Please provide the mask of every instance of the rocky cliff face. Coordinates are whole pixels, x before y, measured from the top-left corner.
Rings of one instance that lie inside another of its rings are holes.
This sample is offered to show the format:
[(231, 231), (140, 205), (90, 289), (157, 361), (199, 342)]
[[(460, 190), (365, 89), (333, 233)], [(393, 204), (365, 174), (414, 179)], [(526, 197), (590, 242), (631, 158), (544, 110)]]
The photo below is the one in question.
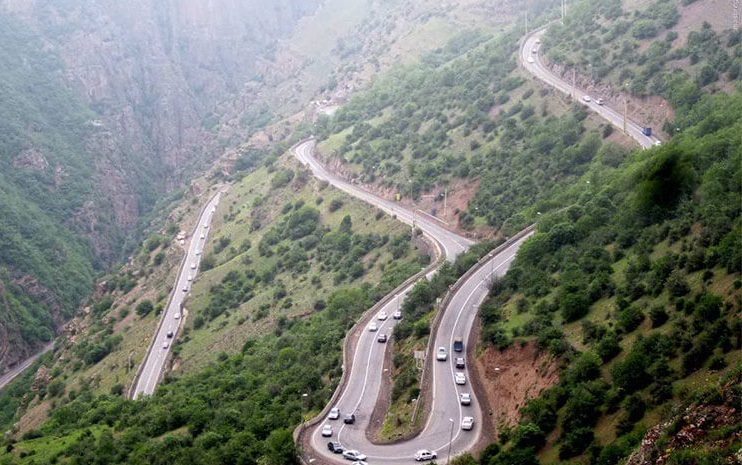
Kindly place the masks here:
[[(0, 12), (39, 42), (44, 53), (61, 58), (62, 68), (51, 67), (44, 80), (72, 91), (82, 106), (90, 109), (90, 117), (74, 145), (87, 171), (84, 197), (60, 226), (86, 238), (93, 261), (104, 268), (116, 262), (125, 251), (123, 245), (132, 239), (140, 219), (150, 210), (158, 198), (183, 183), (187, 172), (220, 154), (215, 136), (202, 123), (221, 113), (256, 72), (256, 63), (270, 59), (277, 40), (290, 33), (300, 18), (315, 9), (320, 0), (132, 0), (125, 2), (114, 0), (0, 0)], [(17, 152), (6, 154), (11, 158), (8, 166), (27, 177), (38, 179), (50, 196), (61, 189), (77, 188), (65, 174), (71, 171), (56, 153), (38, 145), (32, 134), (19, 123)], [(3, 325), (0, 341), (0, 353), (30, 354), (41, 341), (24, 347), (23, 337), (13, 337)], [(0, 255), (0, 268), (8, 268), (10, 276), (37, 281), (27, 268)], [(58, 311), (48, 307), (47, 321), (53, 321), (59, 329)], [(13, 93), (34, 92), (32, 86), (17, 85)], [(10, 313), (13, 304), (0, 306), (0, 317)], [(54, 207), (47, 206), (50, 216), (54, 216)], [(8, 365), (0, 362), (0, 372)]]
[[(142, 181), (132, 171), (146, 171), (150, 197), (171, 188), (179, 182), (184, 168), (198, 160), (214, 155), (213, 139), (200, 123), (220, 104), (229, 102), (256, 70), (256, 63), (269, 55), (277, 40), (289, 33), (298, 19), (315, 8), (318, 1), (280, 0), (276, 1), (254, 0), (179, 1), (169, 0), (98, 1), (86, 0), (58, 2), (15, 0), (4, 0), (4, 7), (43, 36), (48, 47), (61, 55), (66, 67), (65, 80), (100, 117), (99, 124), (104, 133), (97, 132), (86, 146), (96, 154), (96, 181), (120, 228), (129, 230), (154, 198), (145, 198), (148, 190), (136, 185)], [(108, 252), (98, 239), (99, 254)], [(137, 197), (137, 202), (122, 200)]]

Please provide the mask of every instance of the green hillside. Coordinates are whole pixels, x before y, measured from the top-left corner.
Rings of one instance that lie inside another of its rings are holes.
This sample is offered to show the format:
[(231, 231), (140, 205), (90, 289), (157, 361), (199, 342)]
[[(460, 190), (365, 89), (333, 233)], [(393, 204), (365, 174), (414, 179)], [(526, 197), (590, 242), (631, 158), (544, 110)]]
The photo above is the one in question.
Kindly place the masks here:
[(18, 339), (36, 347), (51, 340), (57, 330), (54, 317), (59, 321), (69, 318), (90, 290), (95, 262), (88, 243), (81, 235), (83, 226), (74, 219), (91, 193), (92, 159), (82, 146), (82, 140), (91, 129), (87, 123), (92, 115), (62, 83), (63, 69), (59, 58), (43, 50), (43, 43), (0, 12), (0, 39), (4, 45), (0, 50), (0, 146), (0, 281), (4, 298), (0, 303), (0, 319), (6, 327), (14, 347), (20, 347)]
[[(133, 378), (127, 362), (135, 353), (141, 359), (163, 306), (181, 253), (167, 235), (178, 226), (149, 237), (129, 267), (106, 280), (107, 293), (98, 296), (91, 313), (79, 324), (87, 330), (45, 364), (49, 376), (35, 393), (24, 397), (19, 412), (3, 412), (6, 426), (24, 416), (28, 421), (52, 407), (41, 427), (19, 434), (21, 442), (10, 442), (10, 453), (0, 460), (75, 463), (96, 457), (110, 463), (179, 463), (193, 459), (198, 463), (293, 463), (292, 430), (303, 414), (320, 411), (331, 394), (341, 374), (341, 345), (346, 332), (364, 311), (431, 260), (418, 241), (412, 241), (409, 228), (380, 211), (344, 195), (314, 178), (287, 153), (280, 156), (248, 149), (235, 164), (228, 191), (223, 194), (212, 225), (202, 264), (184, 313), (185, 327), (173, 344), (173, 367), (177, 367), (154, 396), (140, 402), (122, 398), (128, 387), (121, 382)], [(181, 200), (171, 218), (181, 218), (183, 227), (196, 221), (199, 197)], [(17, 402), (17, 389), (0, 397), (3, 402)], [(301, 393), (309, 394), (302, 407)]]
[[(458, 179), (474, 178), (478, 187), (466, 210), (458, 212), (458, 225), (464, 228), (496, 227), (508, 234), (537, 219), (539, 232), (523, 249), (512, 272), (493, 289), (493, 297), (482, 309), (483, 343), (503, 350), (515, 342), (535, 340), (540, 349), (555, 354), (564, 368), (561, 383), (523, 409), (524, 423), (516, 429), (501, 428), (502, 452), (492, 447), (479, 463), (611, 463), (633, 450), (649, 427), (668, 418), (667, 411), (692, 401), (716, 403), (707, 393), (736, 379), (733, 373), (740, 364), (740, 274), (742, 266), (742, 171), (739, 147), (740, 89), (712, 96), (707, 93), (734, 76), (729, 52), (738, 55), (735, 34), (710, 30), (707, 23), (667, 48), (669, 59), (652, 63), (653, 43), (644, 55), (633, 54), (627, 63), (610, 50), (615, 44), (606, 35), (633, 14), (622, 12), (618, 2), (573, 4), (566, 24), (551, 27), (543, 40), (550, 59), (587, 68), (589, 61), (568, 59), (601, 56), (617, 74), (637, 61), (655, 74), (636, 75), (630, 90), (640, 96), (660, 92), (674, 107), (677, 117), (660, 123), (674, 135), (672, 142), (648, 151), (629, 151), (615, 142), (628, 142), (579, 106), (563, 107), (562, 98), (540, 84), (524, 80), (514, 61), (516, 32), (491, 39), (467, 33), (413, 67), (400, 67), (319, 125), (324, 141), (319, 146), (326, 156), (339, 159), (364, 182), (420, 199), (445, 188), (456, 189)], [(431, 311), (428, 300), (411, 298), (404, 305), (420, 318), (405, 323), (415, 330), (397, 333), (392, 405), (381, 438), (392, 439), (409, 434), (409, 419), (419, 388), (411, 351), (425, 346)], [(720, 461), (738, 446), (733, 430), (723, 428), (710, 433), (721, 440), (707, 451)], [(683, 10), (661, 1), (636, 16), (661, 23), (665, 13), (674, 17), (663, 27), (673, 27)], [(718, 59), (727, 64), (714, 80), (704, 79), (703, 68)], [(605, 34), (594, 52), (586, 36)], [(708, 447), (702, 444), (682, 457), (702, 456)], [(650, 79), (664, 83), (660, 90), (638, 85)], [(695, 54), (694, 67), (684, 70), (681, 61)], [(647, 46), (622, 29), (634, 48)], [(595, 77), (608, 77), (602, 67)]]
[[(742, 392), (742, 88), (735, 81), (741, 46), (736, 34), (704, 26), (681, 37), (671, 35), (689, 5), (661, 0), (635, 12), (612, 0), (573, 3), (565, 26), (555, 23), (542, 41), (547, 57), (554, 63), (628, 89), (635, 97), (662, 96), (674, 109), (662, 123), (668, 135), (661, 146), (640, 151), (629, 138), (580, 105), (531, 78), (516, 63), (520, 26), (492, 34), (466, 30), (413, 65), (397, 65), (312, 128), (326, 162), (373, 189), (416, 205), (481, 238), (502, 238), (535, 221), (537, 232), (523, 246), (508, 275), (495, 283), (480, 311), (481, 337), (477, 353), (530, 345), (553, 356), (559, 366), (559, 382), (521, 406), (516, 424), (501, 424), (485, 449), (454, 460), (466, 465), (625, 464), (631, 452), (642, 452), (649, 463), (719, 465), (731, 463), (740, 448)], [(277, 142), (271, 152), (247, 144), (171, 203), (167, 217), (122, 271), (109, 275), (63, 348), (43, 361), (39, 381), (27, 375), (0, 396), (0, 424), (7, 427), (20, 420), (22, 432), (7, 435), (0, 465), (60, 463), (153, 464), (298, 464), (292, 429), (325, 406), (342, 373), (341, 342), (356, 318), (430, 259), (407, 226), (315, 179)], [(184, 313), (184, 328), (174, 342), (170, 371), (154, 396), (135, 402), (123, 398), (167, 298), (183, 250), (174, 238), (179, 230), (189, 231), (204, 201), (218, 188), (224, 190)], [(409, 420), (420, 385), (411, 352), (426, 345), (436, 299), (494, 243), (484, 240), (431, 280), (418, 283), (403, 304), (405, 319), (395, 328), (391, 408), (381, 434), (387, 440), (412, 432)], [(84, 246), (56, 211), (78, 208), (79, 191), (43, 209), (24, 202), (35, 197), (17, 180), (4, 185), (14, 209), (0, 205), (43, 238), (27, 243), (28, 253), (13, 258), (79, 300), (92, 275), (93, 259), (67, 251)], [(75, 258), (53, 268), (37, 257), (67, 234), (61, 255)], [(533, 2), (529, 11), (553, 13), (553, 2)], [(10, 308), (28, 309), (8, 284)], [(50, 322), (28, 317), (26, 325), (42, 333)], [(79, 280), (59, 271), (79, 263)], [(86, 163), (72, 163), (84, 180)]]
[[(661, 147), (635, 153), (615, 169), (595, 161), (586, 174), (592, 185), (574, 185), (567, 194), (575, 202), (560, 211), (544, 214), (539, 221), (537, 234), (524, 245), (508, 275), (492, 289), (492, 299), (482, 308), (483, 342), (503, 348), (517, 340), (534, 338), (540, 347), (558, 356), (565, 367), (559, 384), (523, 408), (524, 418), (511, 437), (512, 450), (523, 447), (526, 434), (544, 464), (575, 457), (604, 465), (626, 456), (638, 443), (647, 429), (687, 402), (725, 403), (712, 395), (742, 366), (742, 327), (740, 323), (740, 295), (742, 264), (742, 149), (742, 93), (704, 97), (684, 119), (689, 128)], [(692, 457), (708, 456), (708, 463), (721, 463), (741, 446), (739, 440), (699, 448)], [(515, 313), (527, 315), (525, 324), (514, 326), (507, 322)], [(721, 439), (734, 439), (734, 428), (711, 433)], [(686, 461), (675, 451), (668, 463), (700, 463)], [(488, 463), (506, 463), (511, 451)]]

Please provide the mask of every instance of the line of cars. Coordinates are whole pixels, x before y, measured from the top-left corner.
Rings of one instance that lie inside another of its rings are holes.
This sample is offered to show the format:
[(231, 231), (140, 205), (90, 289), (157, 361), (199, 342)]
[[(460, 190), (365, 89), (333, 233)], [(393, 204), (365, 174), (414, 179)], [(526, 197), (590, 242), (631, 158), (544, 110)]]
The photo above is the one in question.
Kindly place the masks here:
[[(336, 454), (341, 454), (345, 458), (353, 461), (353, 464), (360, 465), (366, 465), (366, 455), (355, 449), (345, 449), (339, 441), (331, 441), (327, 443), (328, 450)], [(322, 427), (321, 433), (323, 437), (331, 437), (334, 435), (332, 424), (326, 422)], [(328, 414), (328, 420), (336, 420), (340, 418), (341, 412), (339, 407), (333, 407)], [(355, 424), (356, 417), (354, 413), (345, 414), (342, 421), (346, 424)], [(376, 316), (376, 320), (381, 321), (386, 321), (390, 315), (385, 311), (381, 311)], [(369, 332), (375, 332), (380, 328), (376, 321), (371, 321), (367, 327)], [(378, 343), (386, 343), (388, 339), (387, 333), (380, 333), (377, 337)], [(402, 318), (401, 310), (397, 309), (392, 315), (393, 319), (398, 320)]]
[[(382, 343), (387, 343), (389, 336), (385, 333), (380, 333), (377, 337), (377, 342)], [(368, 326), (368, 331), (373, 332), (378, 332), (379, 326), (375, 321), (371, 321)], [(389, 315), (386, 311), (382, 311), (377, 314), (377, 320), (382, 321), (387, 320)], [(401, 310), (397, 309), (392, 315), (393, 319), (398, 320), (402, 318)]]
[(352, 460), (354, 465), (367, 465), (366, 460), (367, 456), (359, 451), (354, 449), (346, 449), (338, 442), (334, 441), (330, 441), (327, 445), (330, 451), (336, 454), (342, 454), (343, 458), (350, 460)]
[[(455, 337), (453, 341), (453, 352), (458, 353), (464, 352), (463, 337)], [(474, 418), (471, 416), (464, 416), (461, 425), (462, 430), (473, 430)], [(454, 374), (454, 381), (456, 385), (466, 385), (466, 374), (462, 371), (456, 371)], [(448, 354), (445, 347), (441, 346), (437, 348), (436, 359), (443, 362), (448, 361)], [(471, 393), (460, 393), (459, 397), (459, 401), (462, 406), (470, 406), (472, 401)], [(454, 357), (454, 365), (456, 369), (464, 370), (466, 366), (465, 358), (461, 356)]]
[[(359, 451), (354, 449), (345, 449), (338, 441), (330, 441), (327, 444), (329, 450), (336, 454), (341, 454), (345, 459), (352, 460), (354, 465), (366, 465), (365, 459), (368, 457)], [(336, 420), (340, 418), (341, 414), (340, 408), (334, 406), (330, 411), (328, 415), (328, 420)], [(332, 425), (326, 422), (322, 429), (322, 436), (327, 437), (331, 437), (333, 433)], [(346, 415), (342, 418), (345, 424), (354, 424), (356, 419), (354, 412)]]
[[(585, 103), (589, 103), (594, 100), (588, 95), (583, 95), (582, 99)], [(602, 98), (597, 98), (596, 100), (595, 98), (595, 103), (599, 105), (604, 105), (605, 103), (604, 99)]]

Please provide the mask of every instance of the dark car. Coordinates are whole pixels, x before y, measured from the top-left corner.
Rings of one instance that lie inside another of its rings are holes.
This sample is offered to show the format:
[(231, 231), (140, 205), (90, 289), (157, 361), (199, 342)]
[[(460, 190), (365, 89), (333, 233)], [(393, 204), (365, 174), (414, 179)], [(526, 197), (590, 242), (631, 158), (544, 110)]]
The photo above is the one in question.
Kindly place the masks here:
[(353, 414), (346, 414), (343, 420), (345, 424), (353, 424), (355, 421), (355, 415)]
[(340, 454), (343, 453), (344, 449), (340, 443), (338, 442), (332, 441), (327, 444), (329, 450), (336, 454)]
[(462, 352), (464, 347), (463, 340), (463, 338), (459, 337), (455, 337), (453, 343), (453, 350), (456, 352)]

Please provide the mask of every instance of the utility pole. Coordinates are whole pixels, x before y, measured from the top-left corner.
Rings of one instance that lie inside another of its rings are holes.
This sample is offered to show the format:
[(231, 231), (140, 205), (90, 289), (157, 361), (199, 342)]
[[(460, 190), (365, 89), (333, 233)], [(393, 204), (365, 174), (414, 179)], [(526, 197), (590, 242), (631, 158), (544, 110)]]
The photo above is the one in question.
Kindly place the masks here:
[(444, 207), (443, 216), (444, 220), (445, 220), (447, 209), (447, 187), (444, 191)]
[(566, 14), (566, 6), (565, 1), (567, 0), (562, 0), (561, 3), (561, 20), (563, 25), (564, 23), (564, 22)]
[(572, 85), (573, 83), (572, 90), (572, 95), (576, 100), (576, 71), (573, 67), (572, 80)]
[(732, 0), (733, 14), (733, 31), (737, 31), (739, 27), (739, 6), (740, 0)]
[(623, 132), (626, 133), (627, 133), (627, 101), (625, 97), (624, 98), (624, 103), (623, 122)]
[(415, 232), (416, 214), (416, 210), (414, 204), (413, 206), (413, 216), (412, 223), (411, 240), (414, 240), (415, 236)]

